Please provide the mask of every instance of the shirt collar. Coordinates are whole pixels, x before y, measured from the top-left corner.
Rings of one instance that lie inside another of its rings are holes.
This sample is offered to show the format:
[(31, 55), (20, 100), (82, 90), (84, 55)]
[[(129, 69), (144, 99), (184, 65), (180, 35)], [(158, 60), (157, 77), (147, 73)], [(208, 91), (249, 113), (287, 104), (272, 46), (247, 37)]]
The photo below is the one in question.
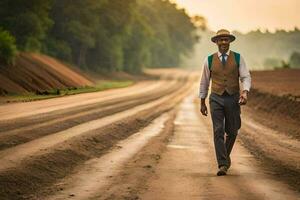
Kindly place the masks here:
[[(227, 56), (229, 56), (231, 50), (228, 50), (226, 53)], [(218, 50), (218, 57), (221, 57), (222, 55)]]

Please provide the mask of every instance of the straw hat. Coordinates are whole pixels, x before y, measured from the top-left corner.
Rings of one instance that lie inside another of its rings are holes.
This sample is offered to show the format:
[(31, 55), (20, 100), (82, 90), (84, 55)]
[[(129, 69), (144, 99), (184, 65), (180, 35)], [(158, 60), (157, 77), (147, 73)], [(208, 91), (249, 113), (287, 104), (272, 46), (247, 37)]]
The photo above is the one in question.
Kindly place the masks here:
[(233, 42), (235, 40), (235, 36), (231, 34), (230, 33), (228, 30), (224, 29), (221, 29), (217, 31), (216, 35), (211, 38), (211, 41), (215, 43), (219, 37), (223, 37), (226, 36), (230, 38), (230, 42)]

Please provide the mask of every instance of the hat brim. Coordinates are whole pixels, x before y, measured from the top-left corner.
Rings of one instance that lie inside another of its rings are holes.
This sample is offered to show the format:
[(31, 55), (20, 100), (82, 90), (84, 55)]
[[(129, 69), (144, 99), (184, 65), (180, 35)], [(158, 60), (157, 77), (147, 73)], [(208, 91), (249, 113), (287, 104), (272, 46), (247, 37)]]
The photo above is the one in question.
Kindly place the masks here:
[(234, 35), (222, 34), (224, 35), (218, 35), (211, 38), (211, 41), (215, 43), (216, 43), (217, 39), (221, 37), (229, 37), (230, 41), (231, 42), (232, 42), (236, 39)]

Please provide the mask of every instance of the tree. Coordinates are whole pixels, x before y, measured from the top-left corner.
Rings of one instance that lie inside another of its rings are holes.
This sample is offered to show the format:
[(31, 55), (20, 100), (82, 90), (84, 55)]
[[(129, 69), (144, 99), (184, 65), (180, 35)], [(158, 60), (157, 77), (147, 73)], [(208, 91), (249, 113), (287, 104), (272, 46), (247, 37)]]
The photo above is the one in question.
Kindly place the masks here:
[(290, 57), (289, 61), (290, 67), (295, 68), (300, 68), (300, 52), (293, 52), (291, 56)]
[(87, 67), (86, 66), (86, 54), (88, 49), (95, 46), (95, 34), (97, 26), (99, 9), (102, 1), (86, 0), (87, 1), (77, 0), (54, 0), (54, 2), (50, 12), (50, 16), (54, 22), (54, 25), (47, 36), (58, 43), (58, 46), (64, 46), (64, 48), (66, 57), (69, 57), (69, 51), (71, 54), (71, 60), (77, 65), (83, 68)]
[(9, 64), (13, 64), (15, 56), (16, 56), (17, 50), (15, 43), (15, 38), (7, 31), (0, 29), (0, 63)]
[(16, 43), (18, 47), (22, 50), (38, 51), (41, 47), (42, 40), (45, 38), (47, 30), (52, 26), (52, 20), (48, 16), (48, 12), (51, 6), (51, 0), (12, 0), (1, 0), (0, 5), (0, 26), (11, 33), (16, 39)]
[(186, 55), (193, 50), (193, 46), (200, 39), (196, 33), (197, 27), (203, 26), (199, 23), (204, 19), (199, 16), (195, 17), (194, 23), (183, 9), (178, 9), (176, 4), (162, 0), (146, 0), (142, 1), (134, 0), (42, 0), (2, 0), (0, 3), (0, 15), (1, 19), (0, 24), (15, 37), (17, 46), (22, 50), (37, 51), (41, 50), (44, 53), (74, 64), (84, 69), (92, 71), (123, 71), (135, 73), (141, 72), (143, 67), (155, 66), (159, 67), (178, 66), (180, 61), (181, 55)]
[(280, 67), (282, 63), (282, 60), (277, 58), (266, 58), (264, 62), (264, 67), (267, 69), (272, 69)]

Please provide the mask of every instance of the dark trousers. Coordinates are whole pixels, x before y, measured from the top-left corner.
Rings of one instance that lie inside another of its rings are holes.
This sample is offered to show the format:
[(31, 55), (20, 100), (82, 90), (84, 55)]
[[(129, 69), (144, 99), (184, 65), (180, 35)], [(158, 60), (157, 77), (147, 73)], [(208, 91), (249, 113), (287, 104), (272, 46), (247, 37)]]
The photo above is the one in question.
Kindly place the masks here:
[[(219, 95), (214, 93), (211, 93), (209, 100), (211, 114), (213, 126), (215, 151), (219, 168), (222, 164), (228, 166), (228, 157), (229, 157), (235, 141), (239, 130), (241, 126), (240, 110), (240, 106), (238, 103), (239, 97), (239, 93), (234, 94), (230, 96), (226, 91), (223, 95)], [(224, 136), (226, 132), (226, 137)]]

